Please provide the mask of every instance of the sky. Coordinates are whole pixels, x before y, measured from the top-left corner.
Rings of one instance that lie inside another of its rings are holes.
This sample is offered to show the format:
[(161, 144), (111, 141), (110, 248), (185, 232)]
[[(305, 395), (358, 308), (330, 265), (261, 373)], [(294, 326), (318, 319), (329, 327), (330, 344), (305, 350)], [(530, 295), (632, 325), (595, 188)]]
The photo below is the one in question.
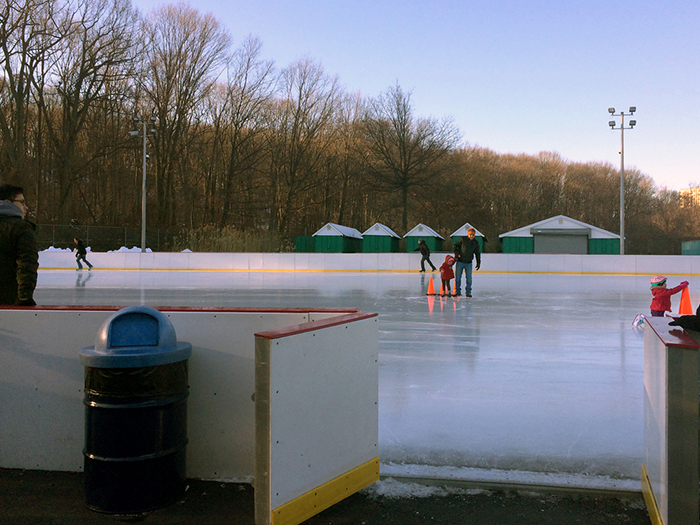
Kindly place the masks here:
[[(627, 113), (631, 105), (637, 107), (635, 129), (624, 132), (624, 169), (636, 168), (653, 179), (658, 187), (676, 190), (700, 183), (700, 132), (696, 122), (700, 114), (700, 2), (694, 0), (401, 0), (257, 0), (193, 0), (188, 3), (203, 13), (212, 13), (230, 33), (236, 48), (249, 34), (261, 39), (263, 58), (273, 60), (280, 69), (307, 57), (320, 64), (328, 75), (336, 76), (347, 92), (375, 97), (397, 83), (410, 94), (416, 117), (453, 118), (462, 135), (462, 144), (483, 147), (502, 153), (558, 152), (565, 160), (585, 162), (609, 162), (619, 170), (621, 131), (610, 131), (608, 120), (621, 120), (608, 114), (608, 107)], [(144, 14), (165, 2), (158, 0), (132, 0)]]

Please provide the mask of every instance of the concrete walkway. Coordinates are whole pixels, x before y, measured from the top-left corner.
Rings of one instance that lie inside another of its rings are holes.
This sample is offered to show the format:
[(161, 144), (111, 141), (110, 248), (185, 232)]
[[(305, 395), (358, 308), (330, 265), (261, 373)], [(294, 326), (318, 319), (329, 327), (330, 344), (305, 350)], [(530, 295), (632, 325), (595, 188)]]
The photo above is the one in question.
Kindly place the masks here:
[[(556, 525), (608, 525), (612, 524), (649, 525), (650, 521), (641, 496), (633, 495), (623, 498), (600, 494), (540, 493), (525, 491), (444, 490), (384, 480), (306, 521), (305, 525), (421, 525), (425, 524), (466, 525), (539, 525), (543, 524)], [(180, 501), (150, 513), (130, 516), (100, 514), (86, 509), (83, 500), (83, 474), (73, 473), (1, 469), (0, 474), (0, 523), (16, 525), (68, 525), (123, 523), (209, 525), (254, 525), (253, 489), (250, 485), (190, 480), (185, 497)]]

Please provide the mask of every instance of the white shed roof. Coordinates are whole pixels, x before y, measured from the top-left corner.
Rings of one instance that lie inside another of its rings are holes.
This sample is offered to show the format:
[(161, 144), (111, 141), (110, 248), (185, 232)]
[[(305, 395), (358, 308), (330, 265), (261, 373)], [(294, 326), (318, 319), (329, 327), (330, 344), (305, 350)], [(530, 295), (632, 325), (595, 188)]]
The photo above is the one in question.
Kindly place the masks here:
[(508, 237), (532, 237), (538, 230), (547, 231), (553, 231), (558, 230), (562, 231), (569, 230), (588, 230), (589, 238), (619, 239), (619, 235), (571, 218), (563, 215), (559, 215), (504, 233), (499, 235), (499, 238)]
[(356, 229), (332, 223), (328, 223), (312, 235), (314, 236), (341, 236), (362, 239), (362, 234)]
[(421, 223), (420, 223), (414, 227), (414, 228), (404, 235), (404, 238), (409, 237), (436, 237), (444, 240), (444, 238), (432, 229), (429, 227)]
[(364, 236), (388, 236), (399, 239), (401, 238), (398, 235), (388, 227), (380, 223), (376, 223), (361, 234)]
[(479, 236), (484, 237), (484, 236), (479, 230), (475, 228), (468, 222), (461, 227), (457, 230), (451, 234), (451, 237), (459, 236), (462, 237), (468, 236), (467, 235), (469, 228), (474, 228), (476, 236)]

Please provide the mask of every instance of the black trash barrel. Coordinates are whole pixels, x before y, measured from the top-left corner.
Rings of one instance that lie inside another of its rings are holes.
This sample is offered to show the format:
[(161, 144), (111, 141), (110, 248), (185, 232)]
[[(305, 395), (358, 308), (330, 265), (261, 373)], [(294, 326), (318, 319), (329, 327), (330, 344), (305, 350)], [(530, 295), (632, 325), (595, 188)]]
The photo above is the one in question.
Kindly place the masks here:
[(85, 367), (85, 436), (84, 461), (86, 506), (95, 511), (119, 514), (139, 513), (157, 509), (180, 499), (186, 489), (186, 456), (187, 434), (188, 360), (191, 354), (191, 344), (177, 341), (172, 323), (160, 312), (145, 305), (121, 309), (104, 322), (98, 333), (95, 346), (80, 350), (80, 358)]

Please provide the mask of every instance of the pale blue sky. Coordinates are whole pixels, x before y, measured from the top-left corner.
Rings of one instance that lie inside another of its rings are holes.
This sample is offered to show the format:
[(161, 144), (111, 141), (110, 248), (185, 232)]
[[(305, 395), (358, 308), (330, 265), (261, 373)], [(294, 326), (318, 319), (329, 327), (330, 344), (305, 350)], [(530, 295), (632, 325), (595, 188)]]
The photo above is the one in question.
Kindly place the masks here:
[[(436, 0), (430, 1), (400, 0), (260, 0), (256, 2), (236, 0), (199, 0), (189, 2), (201, 12), (214, 14), (231, 33), (236, 48), (248, 34), (261, 38), (264, 57), (274, 60), (278, 69), (306, 56), (323, 65), (328, 75), (337, 75), (345, 90), (375, 96), (397, 82), (411, 93), (416, 116), (453, 117), (463, 136), (463, 141), (505, 153), (557, 152), (568, 160), (609, 162), (619, 168), (620, 131), (609, 131), (607, 107), (626, 111), (636, 105), (637, 128), (625, 132), (625, 167), (635, 167), (653, 178), (658, 186), (676, 190), (700, 181), (700, 3), (695, 0), (557, 0)], [(158, 0), (134, 0), (144, 13), (165, 2)]]

